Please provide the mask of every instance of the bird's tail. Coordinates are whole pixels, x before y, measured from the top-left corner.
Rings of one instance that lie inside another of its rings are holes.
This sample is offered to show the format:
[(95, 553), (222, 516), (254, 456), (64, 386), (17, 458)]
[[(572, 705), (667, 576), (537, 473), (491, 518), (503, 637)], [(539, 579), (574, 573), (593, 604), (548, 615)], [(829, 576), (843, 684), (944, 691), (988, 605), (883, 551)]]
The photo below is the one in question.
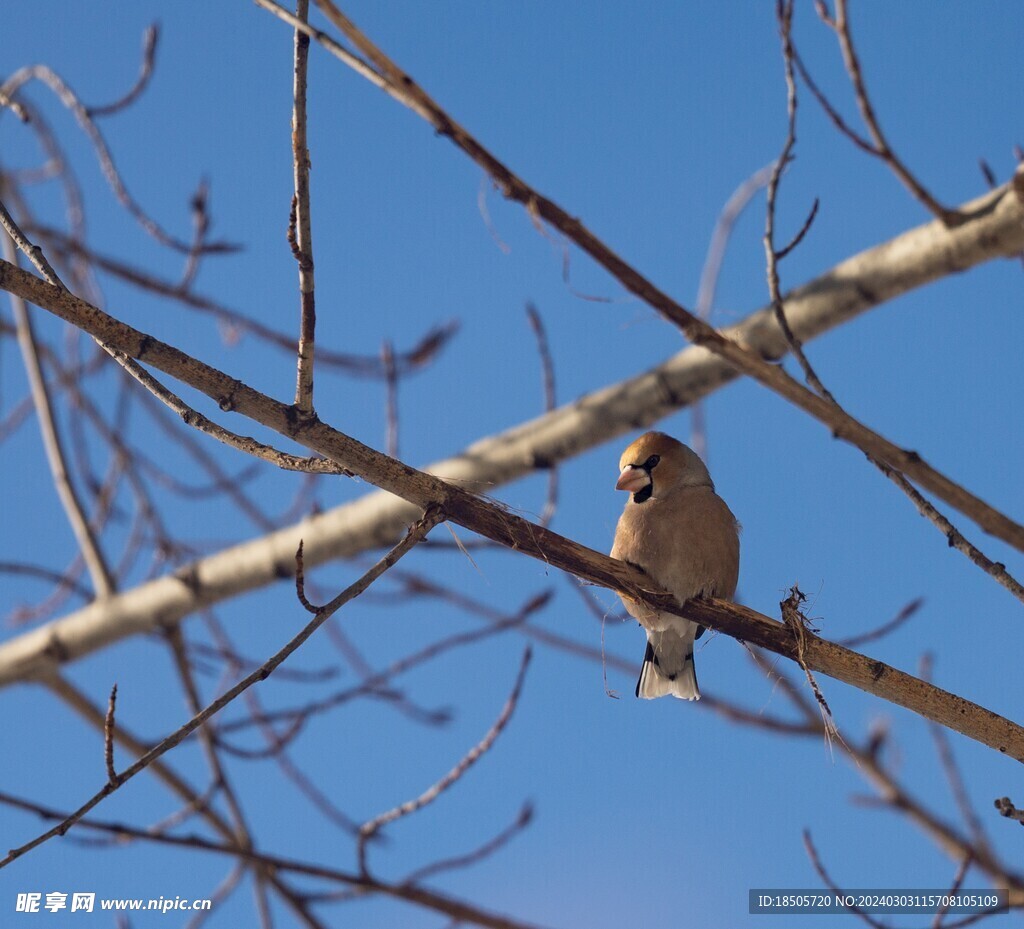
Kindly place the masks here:
[(647, 646), (641, 671), (636, 688), (636, 696), (645, 699), (652, 699), (667, 695), (687, 700), (700, 700), (700, 692), (696, 676), (691, 642), (680, 666), (676, 669), (663, 667), (661, 658), (649, 639)]

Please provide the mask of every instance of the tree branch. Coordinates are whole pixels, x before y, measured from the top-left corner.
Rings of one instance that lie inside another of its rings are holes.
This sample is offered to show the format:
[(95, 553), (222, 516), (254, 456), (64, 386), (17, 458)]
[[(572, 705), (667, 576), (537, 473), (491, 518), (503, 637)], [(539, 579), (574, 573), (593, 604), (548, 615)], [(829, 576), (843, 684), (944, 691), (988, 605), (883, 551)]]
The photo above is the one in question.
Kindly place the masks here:
[[(704, 347), (827, 426), (834, 436), (854, 445), (869, 455), (897, 469), (978, 523), (985, 531), (1024, 551), (1024, 528), (926, 463), (917, 452), (897, 446), (792, 378), (779, 366), (770, 364), (749, 349), (723, 335), (679, 304), (597, 238), (582, 222), (526, 183), (476, 140), (367, 37), (329, 0), (317, 0), (317, 5), (368, 61), (371, 69), (390, 95), (428, 121), (439, 135), (447, 137), (492, 177), (507, 199), (523, 204), (532, 217), (544, 220), (592, 258), (627, 289), (681, 329), (693, 344)], [(299, 28), (272, 0), (257, 0), (258, 4)], [(338, 43), (324, 45), (351, 67), (355, 56), (338, 54)], [(321, 42), (323, 33), (311, 36)], [(366, 67), (356, 68), (364, 77)]]
[(62, 822), (22, 846), (10, 850), (0, 862), (0, 869), (57, 835), (63, 835), (91, 810), (125, 783), (180, 743), (209, 719), (257, 682), (264, 680), (290, 655), (296, 650), (339, 608), (359, 595), (405, 554), (421, 541), (441, 518), (441, 511), (431, 508), (408, 532), (405, 538), (373, 567), (318, 612), (317, 616), (283, 647), (262, 665), (234, 685), (178, 729), (144, 754), (135, 762), (118, 775)]
[[(300, 315), (295, 406), (301, 415), (308, 416), (313, 414), (313, 381), (316, 312), (315, 307), (314, 268), (311, 223), (310, 184), (310, 158), (307, 141), (307, 109), (306, 102), (308, 59), (310, 39), (302, 30), (296, 28), (294, 39), (294, 74), (292, 130), (294, 192), (293, 207), (295, 220), (293, 245), (299, 271)], [(308, 20), (309, 0), (297, 0), (296, 15), (302, 23)]]
[[(308, 567), (394, 543), (418, 511), (403, 500), (378, 491), (255, 540), (236, 545), (111, 598), (109, 606), (92, 605), (0, 645), (0, 686), (34, 677), (59, 660), (72, 660), (127, 636), (152, 630), (155, 616), (165, 623), (177, 622), (194, 611), (289, 576), (300, 537), (305, 540)], [(533, 471), (537, 462), (556, 463), (623, 434), (649, 425), (737, 378), (737, 370), (703, 348), (689, 347), (653, 369), (621, 382), (607, 385), (553, 411), (477, 442), (458, 455), (432, 464), (426, 470), (457, 484), (488, 491)], [(999, 257), (1011, 258), (1024, 249), (1024, 170), (1019, 171), (1011, 184), (960, 207), (978, 218), (951, 230), (934, 220), (851, 257), (785, 296), (786, 317), (794, 333), (805, 341), (836, 327), (884, 301), (942, 277)], [(789, 348), (769, 305), (723, 333), (768, 359), (783, 358)], [(25, 274), (26, 286), (34, 279)]]
[[(783, 624), (741, 606), (718, 600), (692, 601), (682, 607), (638, 569), (598, 553), (517, 516), (494, 503), (380, 453), (317, 420), (298, 422), (291, 408), (160, 341), (118, 321), (102, 311), (6, 262), (0, 262), (0, 288), (13, 290), (77, 326), (109, 346), (181, 380), (217, 401), (221, 408), (241, 414), (324, 455), (360, 477), (422, 509), (440, 507), (449, 520), (498, 543), (631, 598), (644, 601), (660, 612), (670, 612), (795, 660), (798, 646), (790, 630)], [(801, 664), (907, 708), (1024, 762), (1024, 729), (1003, 717), (872, 659), (807, 633), (802, 638), (799, 649)]]

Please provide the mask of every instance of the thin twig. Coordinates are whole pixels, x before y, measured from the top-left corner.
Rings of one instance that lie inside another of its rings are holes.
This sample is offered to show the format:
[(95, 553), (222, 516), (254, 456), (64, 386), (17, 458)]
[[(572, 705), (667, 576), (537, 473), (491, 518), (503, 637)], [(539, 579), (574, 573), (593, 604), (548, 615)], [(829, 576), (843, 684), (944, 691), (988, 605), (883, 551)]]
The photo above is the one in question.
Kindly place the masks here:
[(200, 181), (195, 193), (191, 199), (190, 204), (193, 221), (193, 241), (187, 256), (185, 268), (178, 286), (179, 291), (187, 292), (192, 286), (198, 273), (206, 239), (210, 226), (210, 219), (208, 210), (209, 196), (209, 185), (205, 178)]
[[(272, 328), (208, 297), (181, 290), (179, 284), (155, 276), (110, 256), (101, 253), (51, 227), (38, 224), (26, 224), (26, 228), (48, 241), (53, 252), (75, 255), (137, 288), (172, 300), (186, 308), (211, 314), (228, 333), (249, 333), (277, 348), (291, 352), (295, 351), (295, 341), (292, 336)], [(411, 348), (396, 353), (395, 362), (400, 374), (404, 375), (417, 370), (435, 359), (438, 353), (458, 331), (458, 322), (452, 321), (432, 328)], [(317, 364), (339, 369), (357, 377), (384, 378), (378, 355), (358, 355), (341, 352), (320, 344), (316, 356)]]
[(798, 52), (794, 47), (793, 57), (794, 63), (803, 80), (835, 127), (855, 145), (867, 153), (874, 156), (880, 156), (880, 152), (872, 142), (866, 139), (854, 130), (834, 107), (818, 86), (804, 64)]
[(896, 155), (882, 131), (866, 88), (860, 63), (851, 34), (847, 0), (836, 0), (834, 21), (831, 25), (838, 38), (847, 72), (852, 83), (857, 104), (866, 127), (874, 142), (878, 156), (889, 165), (892, 170), (913, 195), (934, 215), (947, 226), (956, 225), (965, 220), (963, 214), (940, 204), (923, 186)]
[[(249, 718), (229, 722), (220, 726), (220, 733), (229, 733), (248, 729), (262, 722), (304, 725), (309, 719), (360, 697), (380, 697), (387, 699), (392, 695), (399, 696), (398, 692), (385, 689), (394, 678), (439, 656), (455, 649), (465, 647), (510, 630), (523, 628), (530, 616), (546, 606), (552, 594), (550, 590), (528, 599), (516, 613), (505, 616), (498, 616), (486, 627), (472, 631), (454, 634), (438, 640), (411, 654), (404, 656), (380, 671), (365, 669), (363, 679), (359, 683), (299, 707), (277, 709), (254, 714)], [(435, 724), (448, 721), (451, 715), (438, 710), (428, 718), (420, 717), (419, 721)]]
[[(251, 848), (253, 844), (251, 834), (237, 794), (229, 779), (219, 756), (213, 727), (202, 726), (198, 732), (199, 742), (212, 776), (213, 783), (225, 798), (238, 841), (246, 848)], [(188, 710), (193, 716), (202, 712), (203, 702), (188, 657), (183, 634), (179, 626), (173, 626), (166, 630), (165, 634), (179, 679), (185, 694)], [(258, 881), (262, 875), (256, 874)]]
[[(966, 785), (949, 741), (943, 728), (929, 721), (927, 725), (956, 805), (979, 854), (991, 855), (992, 851), (991, 843), (978, 814), (970, 800)], [(922, 679), (931, 681), (933, 660), (931, 655), (926, 654), (921, 659), (919, 673)]]
[(909, 497), (920, 514), (930, 521), (946, 537), (949, 547), (960, 552), (1019, 600), (1024, 603), (1024, 586), (1006, 570), (1005, 564), (991, 560), (980, 550), (964, 537), (960, 531), (898, 471), (872, 458), (873, 463)]
[(834, 402), (832, 396), (824, 386), (806, 357), (801, 342), (793, 332), (785, 313), (777, 264), (802, 241), (817, 213), (818, 203), (816, 199), (807, 219), (798, 233), (788, 245), (779, 250), (775, 243), (776, 200), (782, 175), (791, 159), (796, 140), (796, 119), (798, 102), (793, 67), (793, 48), (791, 36), (793, 9), (793, 0), (777, 0), (777, 17), (782, 48), (787, 96), (787, 132), (781, 153), (776, 161), (768, 184), (764, 243), (770, 299), (775, 318), (803, 372), (807, 382), (823, 399)]
[(150, 375), (145, 369), (123, 354), (104, 345), (104, 349), (134, 378), (158, 399), (177, 413), (186, 425), (195, 428), (228, 446), (271, 463), (284, 470), (312, 473), (352, 476), (343, 467), (323, 458), (301, 458), (281, 451), (247, 436), (238, 435), (222, 427), (187, 405), (175, 394)]
[[(222, 854), (263, 865), (277, 870), (343, 884), (391, 898), (405, 901), (434, 910), (460, 922), (468, 922), (491, 929), (540, 929), (535, 926), (492, 913), (416, 884), (383, 882), (374, 877), (214, 842), (197, 835), (180, 836), (154, 833), (124, 824), (87, 818), (81, 821), (82, 828), (134, 838), (157, 844)], [(50, 820), (68, 820), (67, 813), (0, 792), (0, 803), (25, 810)]]
[[(311, 224), (310, 177), (310, 158), (307, 140), (307, 75), (310, 37), (304, 32), (296, 27), (294, 38), (294, 75), (292, 129), (295, 231), (294, 250), (298, 265), (300, 300), (300, 330), (298, 342), (295, 405), (301, 416), (313, 415), (313, 379), (316, 313), (315, 307), (314, 266)], [(302, 24), (308, 21), (309, 0), (296, 0), (296, 16)]]
[[(17, 329), (18, 341), (27, 375), (42, 439), (55, 488), (92, 580), (95, 597), (106, 598), (113, 594), (115, 589), (114, 579), (68, 471), (66, 455), (56, 421), (46, 381), (43, 375), (31, 318), (26, 301), (16, 294), (9, 294)], [(0, 221), (8, 232), (0, 234), (3, 241), (3, 253), (9, 262), (17, 264), (16, 244), (28, 243), (5, 207), (0, 202)], [(29, 243), (30, 252), (36, 251)]]
[(303, 554), (304, 546), (304, 540), (300, 540), (295, 556), (295, 585), (297, 598), (302, 606), (311, 614), (316, 615), (321, 608), (311, 603), (307, 598), (305, 592), (305, 575)]
[(858, 648), (868, 643), (882, 638), (891, 633), (917, 613), (924, 603), (924, 598), (919, 597), (910, 601), (900, 609), (898, 613), (890, 620), (874, 629), (852, 636), (836, 640), (838, 644), (851, 648)]
[(185, 926), (184, 929), (198, 929), (226, 902), (241, 883), (241, 879), (245, 874), (247, 869), (240, 863), (236, 863), (220, 883), (209, 896), (211, 903), (211, 910), (198, 910)]
[(254, 691), (250, 690), (246, 693), (245, 698), (259, 729), (267, 744), (267, 753), (274, 761), (284, 775), (314, 807), (318, 814), (334, 824), (348, 835), (357, 835), (359, 826), (358, 822), (337, 806), (328, 794), (321, 790), (305, 772), (292, 760), (287, 750), (287, 744), (291, 738), (290, 732), (278, 733), (271, 724), (265, 720), (265, 713)]
[(998, 182), (993, 170), (987, 161), (983, 158), (979, 158), (979, 168), (989, 188), (994, 189), (998, 186)]
[(808, 829), (804, 829), (802, 834), (805, 848), (813, 866), (824, 884), (837, 896), (845, 909), (857, 916), (874, 929), (892, 929), (888, 924), (874, 919), (869, 913), (846, 899), (853, 899), (841, 889), (833, 880), (825, 868), (819, 856)]
[(385, 409), (386, 431), (385, 445), (388, 455), (394, 458), (399, 457), (399, 427), (398, 404), (398, 376), (393, 345), (389, 340), (385, 339), (381, 346), (381, 364), (384, 372), (385, 390)]
[[(717, 287), (728, 244), (737, 221), (758, 191), (766, 186), (772, 174), (774, 163), (760, 169), (741, 183), (733, 192), (719, 214), (708, 247), (701, 273), (694, 311), (698, 318), (710, 322), (713, 310)], [(699, 399), (691, 403), (691, 446), (704, 462), (708, 463), (708, 446), (704, 402)]]
[(143, 93), (153, 74), (156, 53), (159, 37), (159, 23), (153, 23), (143, 32), (142, 51), (142, 57), (139, 74), (135, 83), (131, 89), (119, 99), (109, 104), (99, 106), (85, 107), (87, 114), (92, 117), (106, 116), (111, 115), (129, 106)]
[(116, 786), (118, 778), (114, 764), (114, 748), (115, 714), (117, 691), (117, 683), (112, 686), (109, 698), (107, 711), (104, 722), (104, 755), (108, 781), (111, 786)]
[[(931, 929), (942, 929), (943, 921), (949, 910), (949, 902), (959, 891), (972, 863), (972, 856), (966, 855), (960, 863), (955, 874), (951, 885), (937, 911)], [(945, 929), (951, 929), (950, 925)]]
[(209, 719), (250, 687), (270, 676), (279, 665), (296, 650), (335, 612), (362, 592), (426, 536), (430, 529), (444, 517), (440, 509), (431, 509), (410, 529), (404, 539), (359, 579), (339, 594), (319, 611), (317, 616), (297, 635), (255, 671), (245, 677), (171, 734), (152, 748), (119, 775), (116, 786), (107, 784), (61, 823), (19, 847), (11, 849), (0, 862), (2, 868), (57, 835), (63, 835), (91, 810), (117, 789), (181, 742)]
[[(526, 312), (529, 323), (535, 337), (538, 354), (541, 364), (543, 397), (545, 412), (549, 413), (557, 407), (557, 397), (554, 364), (544, 323), (535, 305), (531, 302), (526, 303)], [(558, 499), (559, 477), (557, 463), (538, 461), (534, 463), (537, 468), (546, 468), (548, 475), (548, 488), (544, 507), (538, 519), (539, 525), (549, 526), (557, 509)]]
[[(147, 233), (162, 244), (186, 255), (191, 251), (191, 245), (170, 234), (145, 211), (129, 192), (121, 177), (105, 139), (86, 107), (82, 104), (77, 95), (57, 73), (45, 65), (37, 65), (17, 70), (0, 88), (0, 96), (13, 94), (22, 86), (32, 79), (39, 80), (55, 94), (63, 105), (69, 109), (93, 146), (102, 171), (118, 201), (131, 214)], [(203, 247), (205, 252), (222, 254), (237, 251), (239, 246), (224, 242), (212, 242)]]
[(67, 572), (54, 571), (41, 566), (7, 561), (0, 561), (0, 573), (31, 576), (46, 580), (56, 584), (59, 590), (66, 590), (87, 601), (92, 600), (92, 591), (86, 586), (78, 582)]
[(436, 861), (418, 869), (407, 875), (401, 883), (408, 884), (416, 884), (425, 878), (446, 871), (465, 868), (478, 863), (492, 855), (507, 844), (531, 823), (533, 816), (533, 805), (526, 802), (520, 810), (514, 822), (485, 843), (479, 847), (461, 855)]
[(446, 790), (452, 786), (489, 750), (508, 723), (516, 708), (532, 653), (528, 645), (524, 652), (513, 688), (498, 718), (480, 742), (471, 749), (446, 775), (417, 797), (377, 816), (360, 827), (357, 851), (360, 873), (368, 873), (366, 855), (367, 841), (373, 838), (383, 826), (416, 812), (433, 802)]

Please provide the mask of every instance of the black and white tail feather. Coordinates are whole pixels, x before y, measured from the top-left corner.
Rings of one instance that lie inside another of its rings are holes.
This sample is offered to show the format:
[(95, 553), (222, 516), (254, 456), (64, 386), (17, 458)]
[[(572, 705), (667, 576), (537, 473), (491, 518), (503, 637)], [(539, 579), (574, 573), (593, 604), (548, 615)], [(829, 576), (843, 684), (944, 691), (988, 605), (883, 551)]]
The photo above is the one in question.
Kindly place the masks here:
[(700, 692), (695, 671), (692, 634), (680, 636), (674, 630), (650, 631), (642, 667), (635, 691), (637, 698), (652, 699), (667, 695), (686, 700), (700, 700)]

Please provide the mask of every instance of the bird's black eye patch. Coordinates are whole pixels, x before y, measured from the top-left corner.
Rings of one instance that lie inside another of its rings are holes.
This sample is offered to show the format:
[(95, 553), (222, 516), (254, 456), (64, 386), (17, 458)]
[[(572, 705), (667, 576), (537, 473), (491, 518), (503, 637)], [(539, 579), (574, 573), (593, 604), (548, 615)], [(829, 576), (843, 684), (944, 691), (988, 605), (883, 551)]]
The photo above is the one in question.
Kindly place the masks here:
[(660, 461), (660, 455), (651, 455), (644, 463), (642, 466), (644, 470), (649, 471), (655, 467)]

